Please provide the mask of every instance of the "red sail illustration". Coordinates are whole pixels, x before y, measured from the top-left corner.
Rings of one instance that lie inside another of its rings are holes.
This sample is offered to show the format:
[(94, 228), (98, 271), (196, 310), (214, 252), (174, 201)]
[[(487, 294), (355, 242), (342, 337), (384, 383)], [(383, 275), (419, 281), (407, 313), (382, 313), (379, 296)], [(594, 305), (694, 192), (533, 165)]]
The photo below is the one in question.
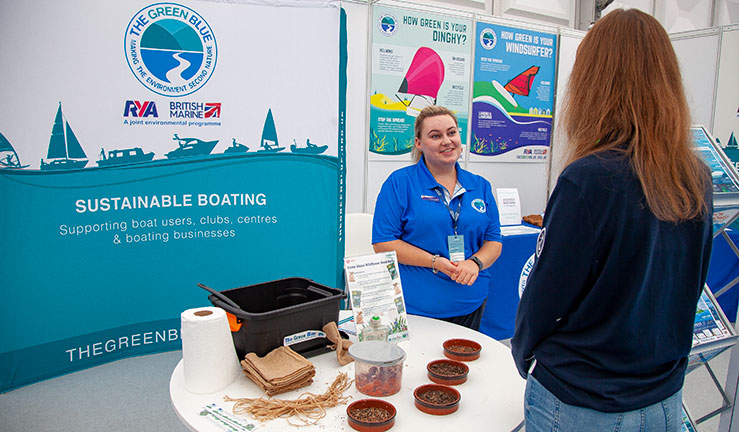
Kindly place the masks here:
[(422, 47), (417, 50), (398, 92), (408, 94), (428, 96), (436, 99), (440, 87), (444, 79), (444, 65), (439, 55), (432, 49), (426, 47)]
[(511, 93), (523, 96), (528, 96), (534, 80), (535, 76), (538, 72), (539, 68), (538, 66), (532, 66), (509, 81), (504, 87), (507, 90)]

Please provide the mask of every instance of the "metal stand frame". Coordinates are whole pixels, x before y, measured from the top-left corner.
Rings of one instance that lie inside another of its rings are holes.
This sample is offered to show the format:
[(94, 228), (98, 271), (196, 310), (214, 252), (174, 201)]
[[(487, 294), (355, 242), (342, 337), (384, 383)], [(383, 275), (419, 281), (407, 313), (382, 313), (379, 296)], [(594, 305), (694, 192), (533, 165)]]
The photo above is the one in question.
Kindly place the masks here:
[(722, 406), (719, 408), (701, 417), (695, 421), (696, 425), (701, 423), (733, 407), (729, 398), (724, 389), (716, 377), (713, 371), (708, 362), (706, 362), (703, 364), (708, 372), (715, 386), (721, 395), (723, 400)]

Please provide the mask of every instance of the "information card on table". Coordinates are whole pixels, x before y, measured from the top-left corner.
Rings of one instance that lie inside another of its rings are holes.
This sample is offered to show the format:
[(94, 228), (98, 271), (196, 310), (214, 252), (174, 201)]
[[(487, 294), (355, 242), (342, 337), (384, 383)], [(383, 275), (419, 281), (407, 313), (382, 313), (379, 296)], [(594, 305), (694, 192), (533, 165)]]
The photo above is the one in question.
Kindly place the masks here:
[(507, 225), (520, 225), (522, 220), (520, 202), (518, 189), (514, 188), (496, 188), (499, 212), (500, 224), (504, 226)]
[(344, 258), (347, 290), (350, 295), (350, 301), (356, 326), (357, 336), (368, 325), (373, 316), (378, 316), (383, 324), (389, 327), (388, 341), (393, 342), (408, 340), (409, 336), (406, 312), (396, 253), (388, 252), (349, 258)]

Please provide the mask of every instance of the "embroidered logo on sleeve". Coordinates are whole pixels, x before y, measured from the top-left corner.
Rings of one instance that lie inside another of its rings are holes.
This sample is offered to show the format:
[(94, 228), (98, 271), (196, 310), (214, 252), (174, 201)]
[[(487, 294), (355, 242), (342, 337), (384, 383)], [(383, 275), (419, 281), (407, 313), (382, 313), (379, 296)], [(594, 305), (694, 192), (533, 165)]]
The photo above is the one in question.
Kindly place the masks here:
[(542, 229), (538, 236), (537, 241), (536, 254), (537, 258), (540, 256), (545, 243), (546, 229), (547, 228), (542, 228)]
[(527, 281), (532, 270), (535, 262), (535, 254), (532, 254), (526, 262), (522, 268), (519, 278), (519, 288), (518, 290), (519, 298), (521, 298), (523, 293), (526, 286)]
[(474, 209), (480, 213), (485, 213), (486, 211), (486, 206), (485, 202), (481, 199), (477, 198), (479, 199), (474, 199), (471, 203), (471, 205)]

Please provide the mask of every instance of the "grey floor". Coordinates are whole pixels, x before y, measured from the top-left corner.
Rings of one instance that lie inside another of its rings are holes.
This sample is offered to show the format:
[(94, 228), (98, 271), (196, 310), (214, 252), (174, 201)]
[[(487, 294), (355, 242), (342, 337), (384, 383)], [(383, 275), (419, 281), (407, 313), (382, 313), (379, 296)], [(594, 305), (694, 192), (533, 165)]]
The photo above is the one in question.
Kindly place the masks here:
[[(181, 350), (121, 360), (28, 386), (0, 395), (0, 432), (52, 432), (64, 431), (87, 432), (160, 432), (184, 432), (188, 430), (179, 421), (170, 403), (169, 394), (169, 379), (172, 371), (181, 358)], [(721, 396), (716, 390), (704, 368), (700, 368), (687, 375), (684, 390), (684, 398), (692, 415), (697, 419), (721, 406)], [(729, 363), (730, 350), (713, 359), (710, 363), (720, 382), (724, 383)], [(699, 432), (713, 432), (718, 431), (720, 417), (716, 416), (698, 426)]]
[[(716, 388), (712, 381), (708, 372), (703, 366), (686, 375), (683, 393), (683, 400), (694, 420), (696, 420), (714, 411), (722, 406), (722, 396)], [(709, 364), (720, 383), (725, 386), (726, 377), (729, 365), (729, 361), (731, 356), (731, 350), (727, 350), (709, 362)], [(719, 423), (720, 415), (717, 415), (697, 425), (699, 432), (714, 432), (719, 430)]]

